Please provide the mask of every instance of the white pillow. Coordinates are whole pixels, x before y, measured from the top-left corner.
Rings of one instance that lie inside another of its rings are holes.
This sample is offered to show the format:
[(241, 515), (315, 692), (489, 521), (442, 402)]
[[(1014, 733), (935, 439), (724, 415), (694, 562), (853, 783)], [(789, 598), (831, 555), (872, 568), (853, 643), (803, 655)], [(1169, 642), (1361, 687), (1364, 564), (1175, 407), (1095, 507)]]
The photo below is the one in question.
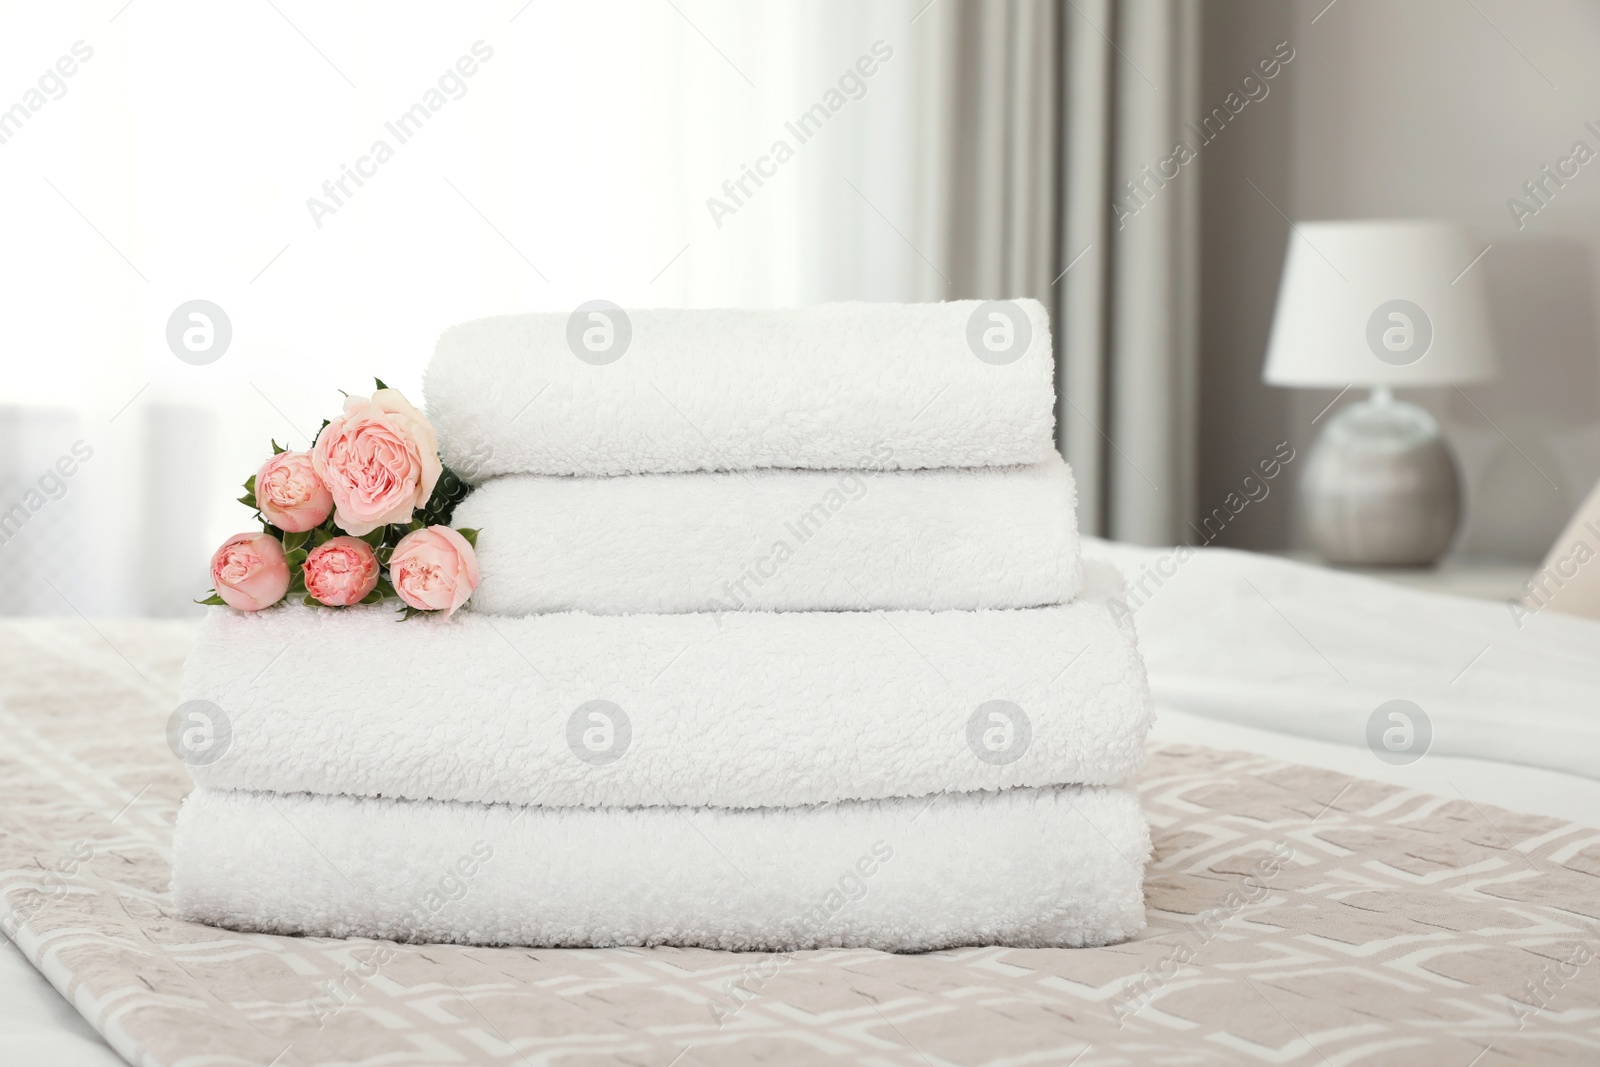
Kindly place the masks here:
[(1525, 602), (1527, 606), (1600, 620), (1600, 482), (1595, 487), (1553, 545), (1540, 568), (1533, 576), (1527, 588)]

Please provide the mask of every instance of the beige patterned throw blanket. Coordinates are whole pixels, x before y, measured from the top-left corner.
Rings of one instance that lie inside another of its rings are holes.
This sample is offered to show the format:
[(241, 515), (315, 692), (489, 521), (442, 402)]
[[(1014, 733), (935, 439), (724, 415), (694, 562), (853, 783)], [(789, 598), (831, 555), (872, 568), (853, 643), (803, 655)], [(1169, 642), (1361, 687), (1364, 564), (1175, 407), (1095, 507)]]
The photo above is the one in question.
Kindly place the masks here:
[[(670, 949), (540, 950), (418, 946), (235, 934), (170, 919), (166, 897), (172, 820), (188, 779), (164, 738), (191, 626), (159, 623), (88, 624), (76, 622), (0, 624), (0, 923), (60, 991), (133, 1063), (155, 1065), (446, 1064), (450, 1063), (700, 1065), (831, 1062), (866, 1064), (1437, 1064), (1461, 1067), (1600, 1060), (1600, 831), (1245, 755), (1193, 748), (1157, 749), (1140, 786), (1156, 846), (1147, 881), (1148, 930), (1133, 942), (1092, 950), (961, 949), (914, 957), (851, 950), (768, 955)], [(438, 906), (471, 891), (471, 877), (441, 871)]]

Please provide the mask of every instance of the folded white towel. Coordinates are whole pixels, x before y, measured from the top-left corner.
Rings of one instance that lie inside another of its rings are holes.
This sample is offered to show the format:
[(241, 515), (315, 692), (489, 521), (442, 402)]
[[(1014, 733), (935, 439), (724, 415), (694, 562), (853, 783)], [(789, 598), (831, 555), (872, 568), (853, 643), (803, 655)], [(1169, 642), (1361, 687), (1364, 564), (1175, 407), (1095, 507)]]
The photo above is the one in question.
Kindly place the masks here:
[(249, 931), (405, 941), (544, 946), (676, 945), (785, 951), (833, 945), (913, 952), (969, 944), (1043, 947), (1097, 945), (1127, 938), (1144, 927), (1141, 875), (1151, 847), (1136, 795), (1124, 789), (1066, 787), (775, 809), (559, 809), (196, 790), (181, 807), (174, 838), (173, 899), (182, 918)]
[(1030, 609), (932, 612), (805, 612), (603, 616), (575, 613), (509, 618), (468, 613), (402, 622), (381, 606), (333, 610), (287, 605), (256, 613), (213, 610), (185, 667), (181, 697), (215, 704), (201, 710), (217, 722), (211, 747), (190, 766), (196, 781), (210, 787), (569, 806), (704, 805), (747, 807), (1071, 783), (1118, 784), (1138, 772), (1152, 710), (1131, 621), (1111, 607), (1122, 580), (1108, 564), (1086, 564), (1084, 593), (1068, 605)]
[[(428, 413), (438, 430), (446, 463), (471, 482), (506, 473), (611, 474), (776, 467), (842, 469), (866, 465), (899, 468), (995, 466), (1039, 462), (1053, 449), (1053, 365), (1047, 314), (1036, 300), (996, 303), (970, 300), (935, 304), (839, 304), (780, 310), (600, 310), (501, 316), (458, 325), (442, 334), (424, 382)], [(582, 338), (586, 331), (596, 345), (611, 338), (604, 352), (589, 352)]]
[(907, 471), (768, 471), (664, 474), (593, 478), (528, 475), (493, 479), (476, 490), (455, 512), (455, 525), (482, 529), (477, 545), (482, 581), (471, 604), (476, 610), (505, 616), (571, 610), (605, 614), (748, 610), (964, 609), (1026, 607), (1066, 602), (1076, 593), (1081, 575), (1073, 480), (1067, 465), (1054, 454), (1046, 462), (1022, 467)]

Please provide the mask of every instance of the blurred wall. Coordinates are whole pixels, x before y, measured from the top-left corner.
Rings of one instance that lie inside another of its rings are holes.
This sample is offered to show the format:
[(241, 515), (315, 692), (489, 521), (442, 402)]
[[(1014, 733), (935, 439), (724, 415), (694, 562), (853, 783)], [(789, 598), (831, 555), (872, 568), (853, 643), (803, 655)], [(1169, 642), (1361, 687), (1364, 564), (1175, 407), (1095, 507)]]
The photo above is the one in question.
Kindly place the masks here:
[[(218, 438), (217, 413), (196, 405), (154, 402), (129, 408), (108, 422), (71, 408), (0, 404), (0, 616), (21, 615), (197, 615), (203, 611), (193, 602), (208, 586), (207, 563), (214, 545), (206, 533), (230, 502), (218, 482), (214, 461)], [(249, 525), (233, 517), (234, 529)]]
[[(1597, 248), (1600, 244), (1600, 157), (1538, 205), (1522, 188), (1583, 141), (1599, 155), (1600, 101), (1600, 6), (1580, 0), (1545, 0), (1535, 5), (1506, 0), (1336, 0), (1286, 5), (1265, 0), (1212, 0), (1206, 4), (1206, 98), (1224, 93), (1274, 41), (1290, 40), (1297, 55), (1269, 97), (1242, 113), (1208, 154), (1200, 173), (1205, 217), (1202, 307), (1202, 503), (1225, 494), (1270, 442), (1287, 438), (1303, 454), (1334, 391), (1281, 391), (1260, 385), (1259, 375), (1288, 229), (1286, 219), (1431, 216), (1462, 220), (1489, 250), (1474, 268), (1486, 274), (1503, 369), (1497, 382), (1467, 388), (1405, 392), (1441, 418), (1461, 460), (1470, 503), (1456, 555), (1537, 561), (1600, 475), (1600, 342), (1595, 321)], [(1288, 491), (1232, 524), (1216, 543), (1267, 549), (1302, 544)], [(1507, 204), (1513, 196), (1539, 209), (1516, 219)]]
[(92, 445), (85, 451), (83, 428), (76, 412), (64, 409), (0, 404), (0, 615), (46, 615), (69, 614), (73, 605), (83, 600), (92, 585), (93, 574), (82, 565), (88, 550), (82, 473), (85, 459), (93, 459)]
[[(1260, 376), (1289, 225), (1276, 208), (1292, 215), (1291, 134), (1295, 100), (1304, 62), (1293, 6), (1261, 0), (1213, 0), (1205, 5), (1201, 106), (1208, 111), (1222, 102), (1279, 42), (1289, 41), (1295, 56), (1269, 83), (1266, 96), (1248, 105), (1206, 149), (1200, 162), (1201, 202), (1199, 483), (1197, 524), (1240, 488), (1241, 480), (1280, 443), (1290, 439), (1290, 396), (1261, 382)], [(1266, 498), (1247, 507), (1215, 537), (1216, 545), (1270, 549), (1288, 544), (1293, 464), (1273, 482)]]

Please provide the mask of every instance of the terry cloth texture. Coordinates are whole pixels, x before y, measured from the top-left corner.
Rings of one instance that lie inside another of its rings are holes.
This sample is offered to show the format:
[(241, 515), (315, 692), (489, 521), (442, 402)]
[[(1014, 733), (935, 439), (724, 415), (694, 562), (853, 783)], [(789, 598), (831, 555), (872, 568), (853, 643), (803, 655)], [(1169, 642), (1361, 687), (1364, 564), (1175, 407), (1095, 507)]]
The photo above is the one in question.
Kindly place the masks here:
[(196, 782), (206, 787), (560, 806), (783, 806), (1069, 783), (1120, 784), (1137, 774), (1152, 713), (1148, 685), (1116, 570), (1093, 561), (1085, 567), (1085, 591), (1070, 604), (1035, 609), (929, 612), (802, 612), (603, 616), (573, 613), (507, 619), (471, 613), (399, 622), (393, 611), (377, 606), (332, 611), (286, 605), (256, 613), (213, 609), (185, 666), (181, 699), (199, 702), (227, 734), (220, 759), (190, 763)]
[(1145, 926), (1140, 878), (1151, 847), (1136, 793), (1125, 789), (1061, 787), (780, 809), (561, 809), (196, 790), (183, 804), (174, 835), (173, 900), (180, 918), (242, 930), (282, 934), (501, 945), (558, 946), (675, 945), (726, 949), (783, 951), (832, 946), (915, 952), (969, 944), (1044, 947), (1099, 945), (1128, 938)]
[(424, 384), (429, 417), (438, 431), (446, 464), (471, 483), (508, 473), (595, 475), (775, 467), (827, 469), (1007, 466), (1040, 462), (1053, 450), (1054, 371), (1047, 313), (1037, 301), (967, 301), (923, 304), (848, 303), (779, 310), (600, 310), (513, 315), (485, 319), (450, 328), (440, 338)]
[(483, 579), (470, 605), (479, 612), (512, 616), (573, 610), (604, 614), (750, 610), (762, 611), (1013, 608), (1065, 603), (1078, 591), (1081, 569), (1073, 476), (1059, 455), (1022, 467), (904, 471), (777, 471), (659, 474), (597, 478), (527, 475), (492, 479), (457, 507), (455, 525), (481, 530), (476, 549)]

